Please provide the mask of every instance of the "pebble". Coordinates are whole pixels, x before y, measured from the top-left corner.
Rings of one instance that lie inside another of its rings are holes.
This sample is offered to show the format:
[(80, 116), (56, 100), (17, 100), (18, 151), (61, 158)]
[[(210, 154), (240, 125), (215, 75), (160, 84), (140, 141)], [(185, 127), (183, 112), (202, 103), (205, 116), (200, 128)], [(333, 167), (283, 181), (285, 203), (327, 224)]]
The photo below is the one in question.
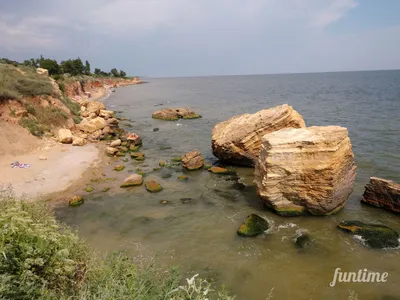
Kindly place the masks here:
[(39, 160), (47, 160), (47, 157), (45, 156), (39, 156)]

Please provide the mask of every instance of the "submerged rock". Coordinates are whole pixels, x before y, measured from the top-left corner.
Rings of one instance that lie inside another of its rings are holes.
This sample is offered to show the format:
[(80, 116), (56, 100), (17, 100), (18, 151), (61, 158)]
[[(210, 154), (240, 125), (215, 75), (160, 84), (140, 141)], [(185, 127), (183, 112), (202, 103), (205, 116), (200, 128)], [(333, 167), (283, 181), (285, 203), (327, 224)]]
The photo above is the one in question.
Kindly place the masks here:
[(84, 190), (89, 193), (94, 191), (94, 188), (90, 186), (88, 188), (87, 186)]
[(216, 174), (228, 174), (229, 172), (226, 168), (218, 167), (214, 167), (216, 166), (209, 168), (208, 170), (213, 173)]
[(361, 200), (362, 202), (367, 203), (371, 205), (389, 210), (393, 212), (400, 213), (400, 184), (393, 181), (383, 179), (374, 177), (370, 177), (370, 182), (366, 185), (364, 194)]
[(201, 116), (192, 111), (187, 108), (167, 108), (157, 111), (152, 114), (152, 118), (156, 119), (174, 121), (180, 119), (180, 118), (185, 119), (193, 119), (200, 118)]
[(101, 191), (104, 192), (108, 192), (111, 188), (110, 187), (106, 187)]
[(212, 144), (213, 154), (222, 161), (240, 165), (251, 166), (255, 166), (255, 161), (259, 155), (261, 144), (261, 140), (264, 135), (284, 128), (301, 128), (305, 127), (305, 123), (301, 115), (289, 105), (285, 104), (272, 108), (262, 110), (254, 114), (246, 114), (234, 117), (228, 120), (215, 125), (212, 130)]
[(143, 176), (139, 174), (132, 174), (124, 180), (120, 187), (123, 188), (125, 188), (135, 186), (139, 186), (143, 184)]
[(187, 169), (190, 170), (196, 170), (201, 168), (204, 164), (204, 159), (201, 154), (198, 150), (193, 150), (193, 151), (186, 153), (182, 158), (182, 166)]
[(167, 163), (163, 160), (162, 159), (159, 163), (160, 168), (161, 167), (164, 167), (166, 164)]
[(125, 169), (125, 166), (123, 165), (116, 165), (118, 166), (114, 166), (114, 170), (117, 171), (121, 171)]
[(296, 248), (300, 249), (304, 249), (308, 247), (312, 242), (312, 241), (308, 233), (306, 232), (300, 232), (296, 237), (294, 240), (294, 244)]
[(131, 158), (132, 158), (138, 161), (144, 161), (145, 159), (145, 154), (141, 152), (131, 152), (130, 154)]
[(187, 204), (194, 203), (194, 199), (192, 198), (182, 198), (179, 200), (183, 203), (181, 204)]
[(341, 229), (346, 231), (355, 236), (360, 236), (366, 245), (372, 248), (378, 248), (376, 249), (385, 248), (394, 248), (399, 246), (399, 234), (392, 229), (384, 225), (363, 223), (359, 221), (343, 221), (337, 226)]
[(152, 192), (150, 193), (155, 193), (159, 192), (164, 189), (163, 188), (159, 183), (154, 180), (151, 180), (145, 183), (145, 184), (147, 191)]
[(76, 196), (72, 197), (69, 201), (69, 206), (77, 206), (82, 205), (84, 201), (83, 197), (79, 196)]
[(171, 161), (176, 162), (181, 162), (182, 161), (182, 157), (175, 157), (171, 159)]
[(250, 214), (247, 218), (244, 223), (240, 226), (237, 232), (238, 235), (246, 237), (253, 237), (258, 235), (262, 233), (268, 229), (269, 227), (268, 221), (267, 221), (261, 217), (255, 214)]
[(186, 181), (184, 182), (188, 181), (189, 177), (185, 175), (180, 175), (182, 176), (178, 176), (178, 180), (182, 181)]
[(345, 204), (353, 189), (356, 173), (351, 143), (346, 128), (335, 126), (316, 126), (307, 128), (296, 129), (292, 128), (284, 129), (265, 135), (262, 140), (261, 150), (255, 169), (255, 182), (258, 194), (263, 200), (267, 207), (274, 209), (277, 213), (283, 216), (294, 216), (309, 213), (315, 215), (329, 215), (338, 212)]

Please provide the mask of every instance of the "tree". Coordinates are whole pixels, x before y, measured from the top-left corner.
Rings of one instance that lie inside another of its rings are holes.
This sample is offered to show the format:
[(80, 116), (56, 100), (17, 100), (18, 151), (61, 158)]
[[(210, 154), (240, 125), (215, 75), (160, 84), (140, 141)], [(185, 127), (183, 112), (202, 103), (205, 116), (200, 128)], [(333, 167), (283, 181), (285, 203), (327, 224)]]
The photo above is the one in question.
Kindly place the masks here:
[(60, 67), (57, 62), (56, 60), (46, 59), (42, 58), (40, 61), (40, 67), (48, 70), (50, 75), (60, 74)]
[(122, 78), (126, 77), (126, 72), (125, 72), (122, 70), (120, 70), (120, 77), (124, 77)]
[(114, 69), (111, 69), (111, 74), (115, 77), (119, 77), (120, 74), (119, 73), (117, 69), (116, 68), (112, 68)]
[(99, 75), (100, 75), (101, 71), (102, 73), (101, 69), (97, 68), (95, 68), (94, 73), (94, 74)]
[(90, 75), (91, 69), (90, 63), (89, 63), (87, 59), (85, 62), (85, 73), (86, 75)]

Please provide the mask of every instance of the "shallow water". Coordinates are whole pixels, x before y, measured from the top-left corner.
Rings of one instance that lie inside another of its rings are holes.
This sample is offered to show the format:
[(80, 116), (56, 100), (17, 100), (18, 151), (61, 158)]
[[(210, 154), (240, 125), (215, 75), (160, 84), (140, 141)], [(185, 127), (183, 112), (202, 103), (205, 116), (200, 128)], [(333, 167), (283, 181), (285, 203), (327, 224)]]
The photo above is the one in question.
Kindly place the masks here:
[[(347, 299), (350, 290), (356, 290), (360, 299), (391, 299), (384, 296), (400, 296), (400, 250), (374, 250), (367, 248), (345, 233), (335, 228), (340, 220), (356, 220), (384, 223), (400, 232), (400, 216), (361, 204), (359, 200), (370, 176), (382, 177), (400, 182), (400, 71), (368, 72), (188, 78), (164, 79), (153, 79), (150, 84), (120, 88), (105, 100), (107, 107), (116, 111), (122, 111), (121, 116), (131, 119), (134, 131), (143, 137), (146, 160), (138, 164), (126, 163), (127, 168), (116, 175), (111, 169), (106, 171), (108, 176), (117, 178), (116, 182), (107, 183), (112, 189), (107, 193), (93, 193), (80, 208), (59, 208), (56, 213), (60, 219), (79, 228), (79, 233), (99, 250), (133, 249), (140, 244), (148, 252), (155, 253), (161, 263), (179, 265), (188, 276), (198, 273), (224, 283), (241, 299), (265, 299), (273, 287), (274, 299)], [(219, 176), (203, 171), (189, 172), (189, 182), (178, 182), (177, 177), (183, 172), (178, 168), (153, 171), (160, 159), (171, 159), (197, 147), (209, 162), (216, 162), (211, 151), (211, 130), (213, 125), (235, 115), (254, 112), (288, 102), (302, 115), (308, 125), (340, 125), (348, 128), (358, 169), (357, 181), (353, 193), (344, 209), (336, 216), (284, 218), (262, 208), (253, 184), (253, 170), (249, 168), (234, 168), (240, 177), (239, 181), (229, 176)], [(334, 287), (329, 287), (334, 271), (337, 267), (349, 272), (366, 268), (373, 271), (389, 273), (388, 281), (384, 283), (339, 283)], [(150, 178), (158, 179), (165, 189), (157, 194), (149, 194), (141, 187), (125, 190), (118, 189), (118, 184), (130, 172), (135, 172), (138, 167)], [(255, 238), (239, 238), (235, 232), (247, 215), (254, 212), (266, 217), (273, 227), (265, 234)], [(161, 108), (188, 106), (202, 115), (201, 119), (170, 122), (151, 119), (152, 112)], [(300, 230), (307, 230), (314, 242), (307, 248), (299, 251), (292, 242)], [(169, 204), (161, 205), (160, 200), (168, 200)], [(181, 198), (193, 198), (183, 202)], [(172, 147), (166, 151), (159, 148)], [(161, 129), (153, 133), (153, 128)]]

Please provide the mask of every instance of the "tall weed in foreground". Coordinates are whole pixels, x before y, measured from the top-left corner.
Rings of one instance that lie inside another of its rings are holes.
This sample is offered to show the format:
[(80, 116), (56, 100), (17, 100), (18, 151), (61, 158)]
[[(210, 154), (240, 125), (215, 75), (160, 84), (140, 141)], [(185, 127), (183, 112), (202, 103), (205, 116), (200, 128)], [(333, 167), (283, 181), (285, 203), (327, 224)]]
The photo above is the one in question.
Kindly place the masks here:
[(184, 300), (193, 299), (201, 300), (210, 299), (233, 299), (227, 292), (214, 290), (211, 284), (195, 276), (187, 281), (187, 285), (180, 285), (181, 280), (177, 268), (166, 271), (157, 267), (153, 258), (143, 258), (136, 260), (130, 256), (121, 252), (114, 253), (103, 259), (96, 255), (68, 227), (57, 222), (51, 211), (43, 202), (33, 201), (27, 202), (16, 199), (10, 187), (5, 189), (0, 187), (0, 299), (77, 299), (82, 300), (135, 299), (151, 300), (164, 299)]

